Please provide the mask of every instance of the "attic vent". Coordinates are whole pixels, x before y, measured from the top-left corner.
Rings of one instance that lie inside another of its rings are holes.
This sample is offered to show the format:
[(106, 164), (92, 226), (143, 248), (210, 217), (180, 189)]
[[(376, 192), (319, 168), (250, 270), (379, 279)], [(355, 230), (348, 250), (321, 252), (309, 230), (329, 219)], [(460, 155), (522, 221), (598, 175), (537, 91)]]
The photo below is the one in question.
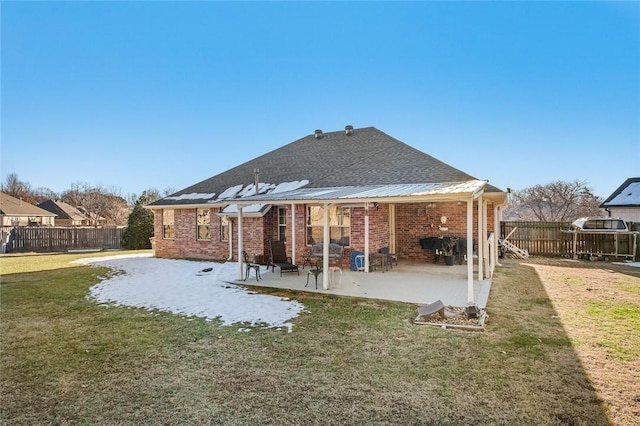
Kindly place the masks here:
[(348, 135), (352, 135), (354, 130), (352, 125), (348, 125), (346, 126), (345, 127), (345, 134)]
[(316, 131), (315, 129), (315, 138), (317, 139), (321, 139), (323, 137), (323, 133), (321, 129), (317, 129)]

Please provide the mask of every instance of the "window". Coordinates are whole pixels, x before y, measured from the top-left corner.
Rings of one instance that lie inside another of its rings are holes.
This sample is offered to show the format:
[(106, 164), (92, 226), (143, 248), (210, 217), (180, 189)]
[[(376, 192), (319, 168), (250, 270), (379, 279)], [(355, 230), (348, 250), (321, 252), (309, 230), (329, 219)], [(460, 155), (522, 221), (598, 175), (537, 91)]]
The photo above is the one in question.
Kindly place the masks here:
[(210, 213), (210, 209), (197, 209), (197, 240), (210, 240), (210, 220), (211, 218)]
[(227, 216), (224, 216), (220, 217), (220, 241), (229, 241), (229, 219)]
[(278, 210), (278, 240), (283, 241), (285, 241), (286, 235), (286, 213), (287, 211), (285, 207), (279, 207)]
[(174, 211), (175, 210), (169, 210), (165, 209), (163, 212), (163, 239), (174, 239), (175, 237)]
[[(337, 206), (331, 206), (329, 209), (329, 226), (330, 242), (346, 246), (350, 246), (350, 208), (344, 208)], [(324, 207), (320, 206), (307, 206), (307, 244), (314, 244), (323, 242)]]

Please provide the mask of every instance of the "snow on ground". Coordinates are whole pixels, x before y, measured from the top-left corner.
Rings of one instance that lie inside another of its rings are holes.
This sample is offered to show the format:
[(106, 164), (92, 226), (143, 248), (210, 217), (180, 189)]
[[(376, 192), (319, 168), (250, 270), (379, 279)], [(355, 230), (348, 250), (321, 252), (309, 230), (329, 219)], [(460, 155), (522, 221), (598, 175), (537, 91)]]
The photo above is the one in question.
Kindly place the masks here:
[(269, 327), (286, 327), (290, 332), (293, 325), (289, 322), (306, 308), (298, 302), (279, 297), (254, 293), (242, 287), (228, 283), (238, 278), (238, 262), (215, 263), (153, 258), (150, 254), (137, 254), (87, 258), (74, 261), (74, 263), (88, 264), (107, 267), (124, 272), (107, 277), (101, 282), (90, 289), (89, 297), (97, 302), (110, 305), (136, 307), (159, 310), (181, 315), (202, 317), (208, 320), (219, 319), (224, 326), (236, 323), (249, 323), (253, 325), (265, 325)]
[(640, 262), (612, 262), (615, 264), (628, 266), (635, 267), (640, 267)]

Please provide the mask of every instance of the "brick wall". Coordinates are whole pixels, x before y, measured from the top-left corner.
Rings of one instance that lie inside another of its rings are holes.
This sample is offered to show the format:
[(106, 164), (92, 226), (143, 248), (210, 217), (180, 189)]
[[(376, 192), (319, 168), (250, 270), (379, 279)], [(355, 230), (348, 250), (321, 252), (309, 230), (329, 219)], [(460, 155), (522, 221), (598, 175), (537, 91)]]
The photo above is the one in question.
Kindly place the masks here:
[[(396, 204), (396, 250), (401, 259), (407, 259), (431, 262), (434, 260), (434, 254), (432, 250), (423, 250), (418, 243), (421, 238), (432, 237), (453, 237), (466, 238), (467, 205), (465, 201), (460, 204), (456, 202), (440, 202), (431, 204), (428, 208), (426, 203), (414, 204)], [(488, 233), (492, 232), (494, 227), (494, 219), (493, 204), (488, 204), (487, 225)], [(477, 239), (478, 222), (477, 217), (477, 203), (474, 203), (473, 220), (473, 238), (475, 243)], [(449, 229), (443, 231), (439, 228), (441, 224), (440, 219), (444, 215), (448, 219), (443, 226)]]
[[(423, 250), (418, 243), (421, 238), (442, 236), (466, 238), (466, 201), (459, 204), (455, 202), (438, 202), (431, 205), (425, 209), (426, 203), (404, 204), (396, 204), (396, 251), (402, 259), (426, 261), (433, 261), (433, 251)], [(158, 258), (182, 258), (224, 260), (229, 256), (229, 242), (220, 241), (220, 221), (218, 217), (219, 209), (211, 209), (211, 240), (199, 241), (196, 237), (196, 209), (176, 209), (174, 215), (176, 238), (171, 240), (162, 239), (162, 210), (154, 210), (155, 253)], [(265, 263), (270, 254), (269, 240), (278, 238), (278, 210), (275, 206), (267, 212), (263, 218), (243, 217), (243, 247), (253, 261), (256, 255), (262, 255)], [(389, 245), (389, 225), (388, 220), (389, 206), (384, 204), (369, 208), (369, 250), (373, 253)], [(342, 268), (349, 268), (351, 250), (364, 251), (364, 226), (365, 208), (351, 208), (351, 247), (345, 247)], [(301, 264), (305, 252), (308, 248), (306, 241), (306, 205), (296, 205), (296, 262)], [(288, 256), (292, 254), (291, 227), (291, 205), (286, 205), (287, 221), (286, 248)], [(229, 218), (232, 229), (233, 260), (237, 261), (237, 218)], [(488, 232), (492, 232), (494, 223), (493, 205), (489, 204), (487, 222)], [(473, 226), (474, 244), (477, 237), (477, 203), (474, 203), (474, 215)], [(442, 215), (447, 216), (446, 231), (439, 229), (440, 219)]]

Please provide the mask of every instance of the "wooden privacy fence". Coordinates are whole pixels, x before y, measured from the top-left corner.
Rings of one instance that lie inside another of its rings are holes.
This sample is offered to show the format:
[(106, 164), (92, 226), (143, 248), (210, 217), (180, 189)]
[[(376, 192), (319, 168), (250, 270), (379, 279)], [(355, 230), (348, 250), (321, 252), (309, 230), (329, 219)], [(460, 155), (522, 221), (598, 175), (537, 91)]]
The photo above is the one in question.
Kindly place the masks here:
[(2, 235), (5, 236), (9, 233), (7, 240), (2, 242), (6, 253), (27, 252), (55, 252), (72, 250), (95, 249), (121, 249), (121, 239), (124, 228), (93, 228), (71, 227), (16, 227), (10, 228), (2, 227)]
[[(518, 221), (502, 221), (501, 226), (501, 239), (516, 229), (509, 237), (509, 241), (519, 248), (527, 251), (531, 254), (552, 255), (573, 255), (573, 235), (562, 231), (569, 229), (571, 222), (540, 222)], [(633, 255), (633, 235), (629, 233), (614, 235), (616, 233), (588, 234), (579, 233), (576, 250), (579, 253), (603, 253), (610, 254), (615, 253)], [(636, 246), (636, 259), (640, 258), (640, 246)], [(630, 230), (635, 228), (631, 225)]]

